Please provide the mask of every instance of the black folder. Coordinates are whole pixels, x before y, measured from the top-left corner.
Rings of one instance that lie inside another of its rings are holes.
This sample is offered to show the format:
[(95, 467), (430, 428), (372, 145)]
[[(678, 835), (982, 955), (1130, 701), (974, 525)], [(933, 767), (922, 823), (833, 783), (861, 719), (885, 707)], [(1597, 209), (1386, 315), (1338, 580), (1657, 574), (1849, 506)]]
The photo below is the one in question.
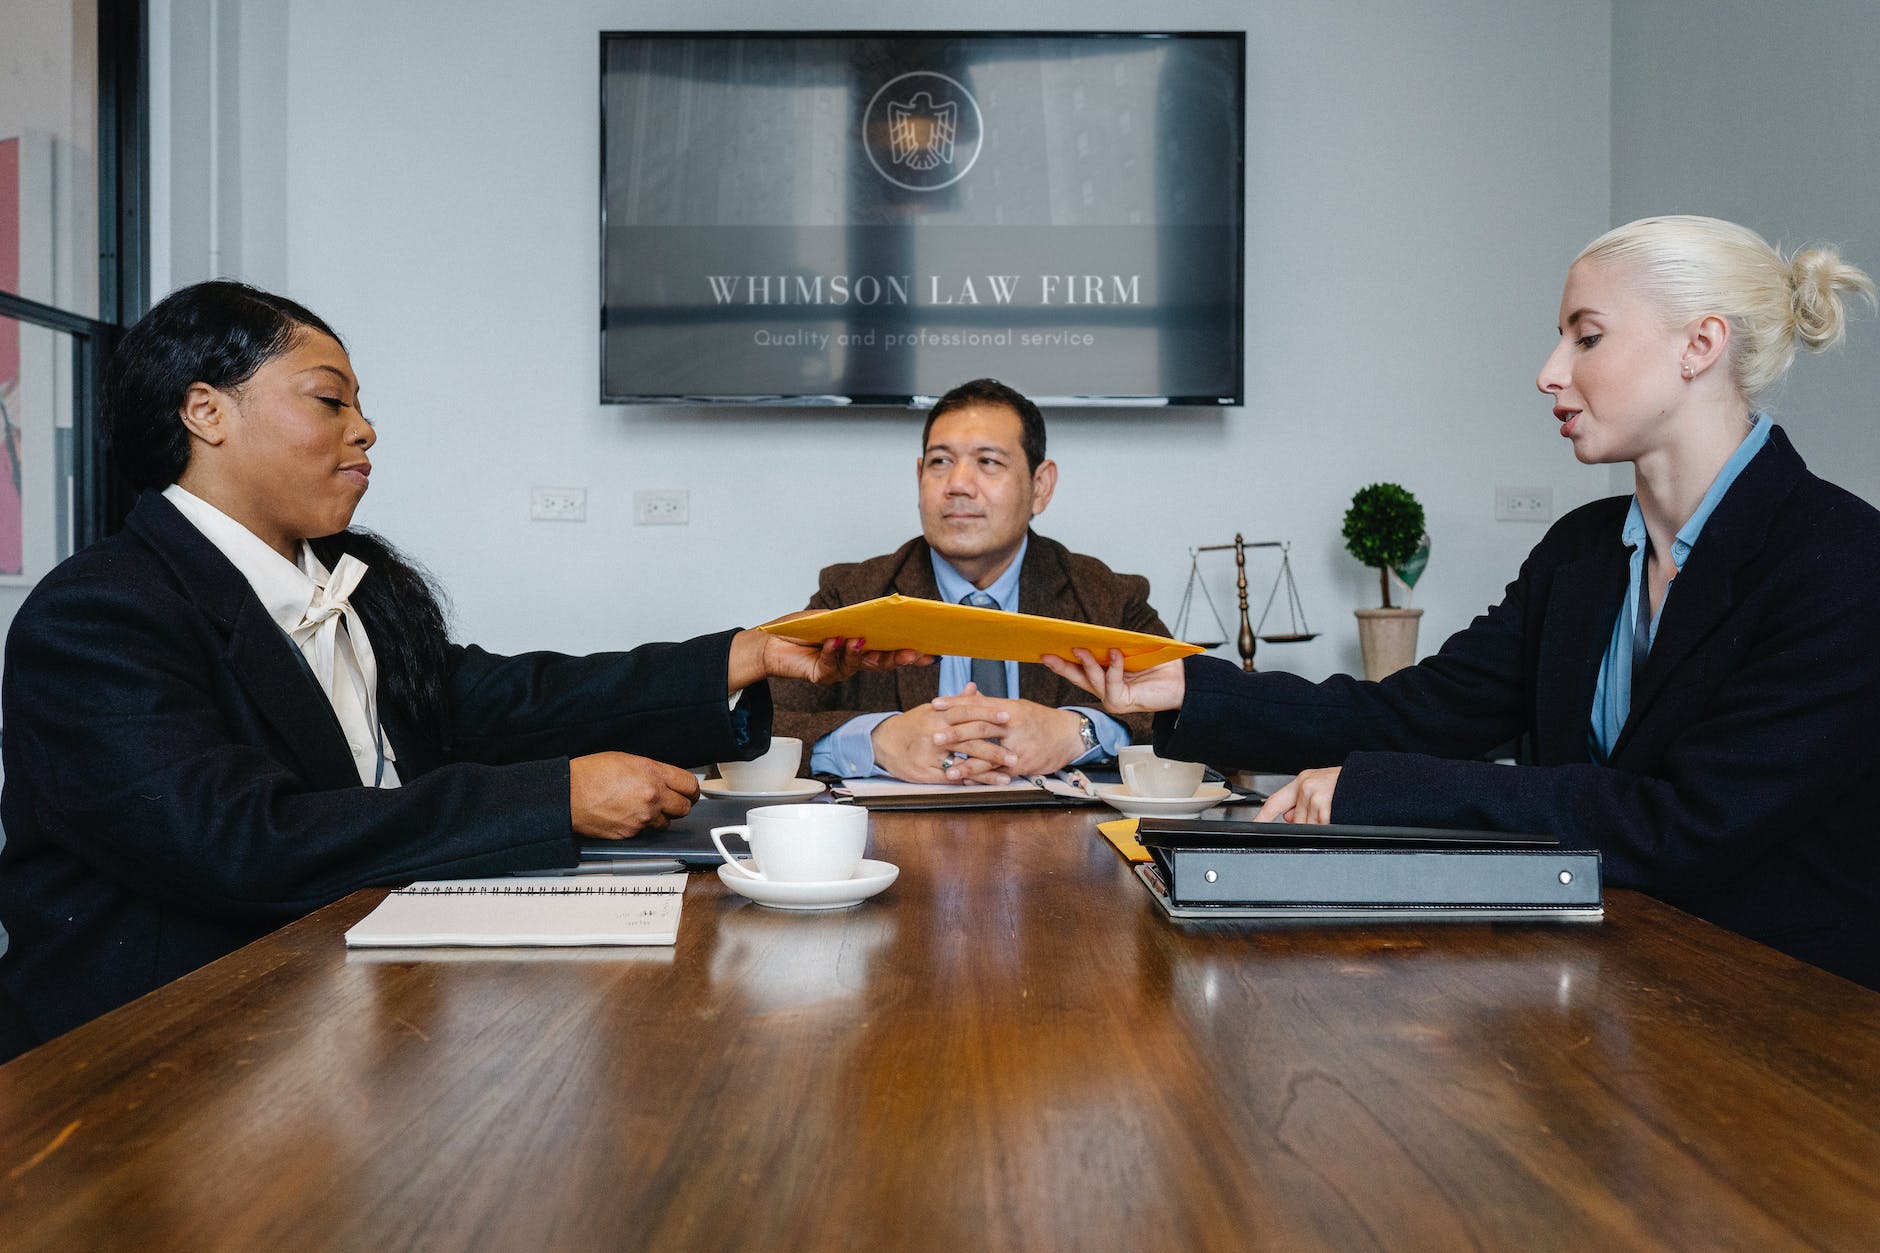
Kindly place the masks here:
[(1562, 850), (1552, 835), (1403, 827), (1319, 825), (1208, 820), (1142, 819), (1137, 837), (1153, 858), (1137, 870), (1160, 904), (1173, 918), (1272, 917), (1347, 919), (1515, 918), (1584, 921), (1603, 918), (1600, 854), (1595, 850)]
[[(581, 861), (618, 860), (678, 860), (690, 870), (712, 869), (724, 862), (711, 840), (710, 832), (713, 827), (745, 824), (749, 809), (762, 802), (746, 802), (707, 797), (699, 799), (685, 816), (671, 820), (666, 827), (619, 840), (581, 838), (576, 842)], [(733, 835), (726, 838), (727, 847), (736, 853), (746, 853), (747, 847), (742, 837)]]

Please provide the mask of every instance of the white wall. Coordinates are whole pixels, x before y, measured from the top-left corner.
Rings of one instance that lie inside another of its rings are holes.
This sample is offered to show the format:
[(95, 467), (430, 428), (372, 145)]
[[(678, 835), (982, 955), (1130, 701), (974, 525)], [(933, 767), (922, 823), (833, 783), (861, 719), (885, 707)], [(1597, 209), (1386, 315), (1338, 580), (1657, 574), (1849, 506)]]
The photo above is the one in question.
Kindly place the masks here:
[(289, 218), (285, 203), (288, 7), (282, 0), (153, 0), (150, 18), (152, 186), (149, 201), (153, 290), (158, 293), (215, 276), (238, 275), (258, 285), (278, 289), (286, 286)]
[[(1790, 247), (1824, 241), (1841, 247), (1846, 260), (1880, 276), (1880, 8), (1873, 0), (1815, 0), (1799, 5), (1771, 5), (1750, 0), (1629, 0), (1615, 8), (1613, 74), (1613, 221), (1667, 212), (1701, 213), (1739, 221)], [(1880, 418), (1873, 399), (1880, 391), (1880, 322), (1863, 306), (1844, 347), (1821, 358), (1801, 356), (1770, 406), (1815, 471), (1880, 504)]]
[[(181, 179), (207, 143), (199, 81), (155, 80), (177, 107), (158, 137), (159, 175), (172, 168), (157, 290), (206, 274), (201, 216), (215, 200), (223, 271), (286, 287), (346, 336), (379, 432), (374, 488), (359, 516), (427, 561), (453, 594), (457, 634), (499, 648), (597, 649), (752, 622), (802, 606), (823, 563), (881, 553), (913, 534), (917, 414), (602, 407), (597, 405), (597, 31), (624, 28), (879, 28), (880, 5), (829, 0), (812, 10), (776, 0), (653, 0), (649, 3), (254, 0), (241, 5), (241, 54), (286, 72), (239, 75), (240, 120), (227, 115), (231, 64), (224, 53), (220, 126), (279, 125), (279, 142), (243, 142), (235, 171)], [(1064, 473), (1042, 531), (1153, 580), (1156, 604), (1172, 623), (1194, 544), (1287, 537), (1317, 643), (1262, 651), (1262, 664), (1316, 675), (1358, 666), (1351, 610), (1375, 597), (1375, 576), (1343, 553), (1338, 526), (1353, 490), (1381, 478), (1404, 483), (1426, 503), (1435, 554), (1418, 592), (1426, 651), (1496, 598), (1541, 528), (1493, 521), (1494, 484), (1551, 486), (1557, 513), (1607, 490), (1606, 474), (1574, 463), (1531, 381), (1550, 345), (1563, 266), (1609, 219), (1609, 0), (1450, 3), (1413, 16), (1400, 4), (1192, 0), (1172, 25), (1249, 31), (1247, 407), (1207, 413), (1052, 413), (1052, 450)], [(1118, 0), (1038, 0), (1021, 15), (1026, 28), (1135, 28), (1159, 18)], [(629, 510), (635, 488), (689, 488), (693, 522), (686, 528), (633, 528)], [(527, 521), (530, 484), (586, 485), (589, 521), (579, 525)], [(910, 15), (916, 27), (1012, 27), (1009, 4), (952, 0)], [(153, 19), (176, 38), (218, 0), (156, 0)], [(1208, 566), (1214, 598), (1232, 612), (1232, 560)], [(285, 214), (277, 243), (262, 249), (252, 223), (265, 213)], [(1265, 554), (1250, 562), (1258, 599), (1276, 570)], [(201, 56), (174, 49), (176, 76)]]

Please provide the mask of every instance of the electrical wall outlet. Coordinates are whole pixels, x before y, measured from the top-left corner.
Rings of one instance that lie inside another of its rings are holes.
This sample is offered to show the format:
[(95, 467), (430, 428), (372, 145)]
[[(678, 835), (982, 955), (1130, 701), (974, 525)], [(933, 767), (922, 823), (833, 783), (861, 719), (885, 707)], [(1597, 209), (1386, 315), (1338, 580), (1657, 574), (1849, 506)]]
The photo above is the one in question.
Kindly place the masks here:
[(1550, 487), (1519, 487), (1497, 486), (1495, 490), (1495, 516), (1498, 521), (1546, 522), (1552, 519), (1552, 492)]
[(633, 520), (635, 525), (687, 525), (689, 521), (689, 491), (685, 489), (636, 490), (633, 495)]
[(585, 522), (586, 489), (582, 487), (534, 486), (530, 493), (530, 519), (535, 520)]

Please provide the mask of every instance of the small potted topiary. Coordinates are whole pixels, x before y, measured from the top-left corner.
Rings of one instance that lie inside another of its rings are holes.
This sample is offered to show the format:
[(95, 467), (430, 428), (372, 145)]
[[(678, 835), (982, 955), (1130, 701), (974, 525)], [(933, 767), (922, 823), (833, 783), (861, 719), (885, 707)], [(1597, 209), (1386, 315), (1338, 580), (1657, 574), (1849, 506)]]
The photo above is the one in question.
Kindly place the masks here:
[(1356, 609), (1366, 679), (1378, 680), (1415, 660), (1417, 625), (1422, 609), (1392, 607), (1390, 582), (1395, 570), (1408, 586), (1413, 585), (1427, 560), (1428, 550), (1424, 509), (1411, 493), (1395, 483), (1377, 483), (1358, 490), (1344, 519), (1343, 534), (1350, 555), (1379, 571), (1382, 607)]

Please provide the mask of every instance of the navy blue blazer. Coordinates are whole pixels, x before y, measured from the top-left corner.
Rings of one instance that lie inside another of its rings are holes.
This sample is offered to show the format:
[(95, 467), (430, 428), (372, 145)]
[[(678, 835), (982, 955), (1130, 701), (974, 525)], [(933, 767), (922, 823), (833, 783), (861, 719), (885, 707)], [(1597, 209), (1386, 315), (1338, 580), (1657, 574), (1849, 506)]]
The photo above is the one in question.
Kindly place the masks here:
[(747, 690), (734, 715), (725, 699), (731, 633), (583, 658), (541, 652), (508, 658), (452, 645), (448, 662), (448, 743), (384, 700), (380, 711), (404, 786), (386, 790), (363, 787), (329, 702), (236, 568), (161, 495), (145, 494), (120, 532), (59, 565), (30, 594), (9, 632), (2, 689), (5, 787), (0, 797), (0, 917), (12, 939), (0, 963), (0, 1054), (19, 1049), (101, 1014), (357, 888), (572, 864), (575, 859), (569, 804), (569, 756), (614, 749), (684, 764), (753, 756), (768, 741), (770, 705), (766, 684)]
[[(1812, 475), (1779, 427), (1720, 502), (1670, 592), (1625, 725), (1607, 763), (1596, 762), (1587, 737), (1598, 668), (1627, 588), (1628, 552), (1619, 539), (1630, 498), (1598, 500), (1561, 518), (1531, 554), (1502, 601), (1448, 640), (1436, 656), (1374, 684), (1339, 675), (1317, 684), (1277, 672), (1249, 676), (1216, 658), (1189, 659), (1183, 708), (1157, 718), (1157, 752), (1234, 767), (1292, 770), (1343, 764), (1331, 812), (1333, 821), (1552, 832), (1568, 847), (1601, 849), (1608, 884), (1641, 889), (1697, 915), (1869, 986), (1880, 988), (1880, 733), (1880, 513), (1853, 495)], [(1501, 767), (1478, 758), (1519, 736), (1522, 765)]]

